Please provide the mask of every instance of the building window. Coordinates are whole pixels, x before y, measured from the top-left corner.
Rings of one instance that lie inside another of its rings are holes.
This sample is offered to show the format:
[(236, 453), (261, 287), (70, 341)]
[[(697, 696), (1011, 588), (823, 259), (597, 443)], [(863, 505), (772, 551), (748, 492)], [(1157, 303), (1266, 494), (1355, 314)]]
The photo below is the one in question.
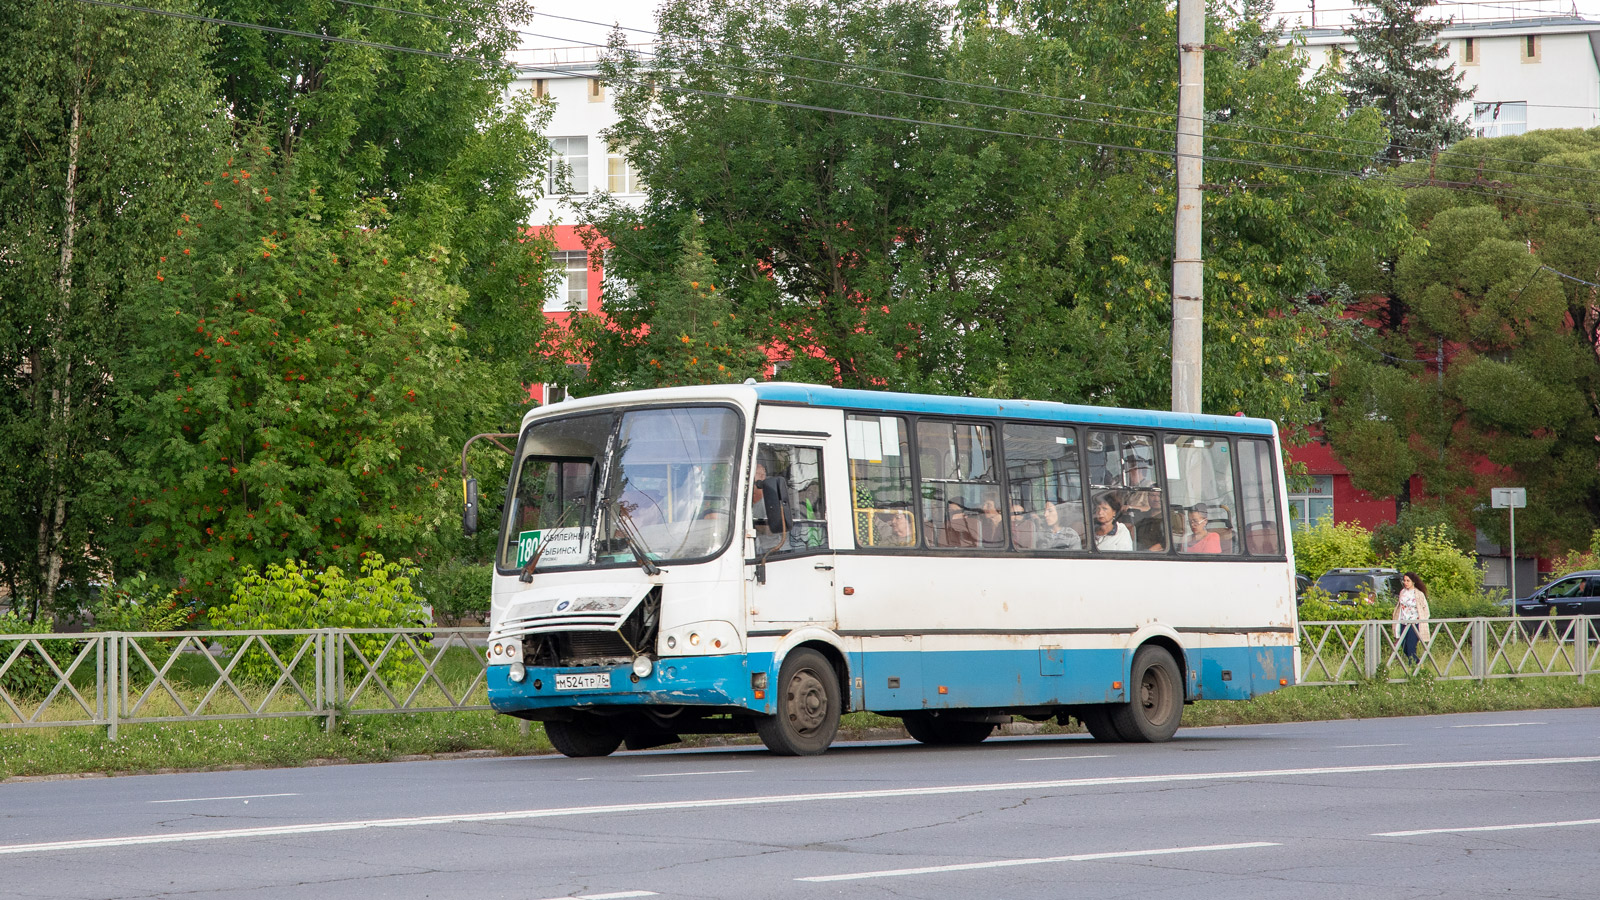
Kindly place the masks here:
[(1312, 527), (1323, 517), (1333, 517), (1332, 475), (1312, 476), (1312, 485), (1308, 490), (1301, 492), (1291, 492), (1288, 497), (1293, 530), (1298, 532)]
[(548, 83), (547, 79), (539, 78), (532, 81), (531, 89), (533, 94), (536, 98), (545, 98), (549, 96)]
[(608, 156), (608, 191), (617, 194), (635, 194), (644, 192), (642, 182), (625, 154), (613, 153)]
[(1534, 35), (1527, 35), (1521, 43), (1521, 58), (1524, 63), (1538, 63), (1541, 58), (1541, 39)]
[(592, 77), (587, 79), (588, 85), (588, 100), (592, 103), (604, 102), (605, 98), (604, 86), (602, 80), (597, 77)]
[(1463, 64), (1474, 65), (1479, 62), (1475, 38), (1471, 37), (1466, 37), (1463, 42)]
[(1522, 134), (1527, 132), (1527, 103), (1523, 101), (1503, 102), (1474, 103), (1473, 133), (1480, 137), (1495, 137)]
[(587, 309), (588, 293), (588, 275), (587, 254), (583, 251), (559, 251), (554, 254), (554, 259), (561, 268), (558, 274), (558, 282), (555, 292), (544, 301), (544, 312), (565, 312), (574, 310), (581, 311)]
[(585, 136), (551, 138), (552, 150), (548, 184), (549, 193), (587, 193), (589, 189), (588, 140)]

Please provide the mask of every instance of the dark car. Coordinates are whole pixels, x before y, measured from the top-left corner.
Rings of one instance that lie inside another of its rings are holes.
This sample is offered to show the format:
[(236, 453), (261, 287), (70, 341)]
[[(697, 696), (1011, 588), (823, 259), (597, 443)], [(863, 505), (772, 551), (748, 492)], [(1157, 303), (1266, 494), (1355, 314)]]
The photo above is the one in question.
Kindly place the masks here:
[[(1543, 627), (1548, 628), (1547, 634), (1552, 637), (1564, 636), (1569, 629), (1572, 616), (1600, 616), (1600, 571), (1591, 570), (1572, 573), (1552, 581), (1525, 598), (1515, 599), (1512, 604), (1513, 615), (1529, 619), (1523, 623), (1524, 632), (1536, 637)], [(1600, 631), (1600, 624), (1591, 619), (1591, 634)]]
[(1400, 572), (1391, 568), (1336, 568), (1328, 571), (1318, 578), (1315, 586), (1329, 594), (1335, 603), (1353, 605), (1363, 602), (1390, 602), (1400, 591)]

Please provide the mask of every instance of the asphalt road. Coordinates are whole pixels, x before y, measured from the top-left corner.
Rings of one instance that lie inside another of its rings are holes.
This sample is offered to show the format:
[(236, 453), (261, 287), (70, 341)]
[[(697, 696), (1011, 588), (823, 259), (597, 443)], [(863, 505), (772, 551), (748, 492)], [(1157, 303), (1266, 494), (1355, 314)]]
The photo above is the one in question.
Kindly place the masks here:
[(902, 743), (839, 745), (820, 758), (782, 759), (753, 748), (625, 753), (599, 760), (528, 757), (0, 784), (0, 898), (216, 897), (243, 898), (741, 898), (1218, 898), (1594, 898), (1600, 895), (1600, 711), (1566, 710), (1183, 730), (1165, 745), (1104, 745), (1080, 736), (996, 739), (977, 747), (943, 750)]

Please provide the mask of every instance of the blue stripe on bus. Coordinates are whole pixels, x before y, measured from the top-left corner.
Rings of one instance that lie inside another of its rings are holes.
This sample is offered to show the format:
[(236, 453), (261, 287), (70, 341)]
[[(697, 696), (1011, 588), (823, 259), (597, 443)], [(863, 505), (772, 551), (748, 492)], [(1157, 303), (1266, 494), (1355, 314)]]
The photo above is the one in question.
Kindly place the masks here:
[[(997, 709), (1030, 706), (1061, 706), (1128, 701), (1130, 651), (1036, 648), (1013, 650), (851, 653), (852, 708), (886, 711), (953, 708)], [(651, 675), (633, 683), (629, 666), (577, 669), (529, 668), (522, 684), (509, 682), (506, 666), (489, 667), (488, 692), (492, 708), (504, 713), (562, 708), (677, 706), (739, 707), (758, 713), (774, 713), (771, 688), (763, 700), (754, 699), (750, 673), (767, 671), (769, 684), (776, 688), (778, 674), (770, 653), (741, 655), (660, 659)], [(1240, 700), (1278, 689), (1280, 678), (1295, 683), (1292, 646), (1188, 649), (1186, 678), (1190, 699)], [(556, 691), (553, 678), (557, 673), (611, 671), (611, 690)], [(898, 688), (889, 688), (891, 678), (898, 680)], [(863, 687), (852, 687), (858, 677)]]
[(1184, 414), (1165, 411), (1111, 408), (1029, 400), (1002, 400), (859, 390), (790, 383), (765, 383), (754, 386), (758, 400), (877, 411), (948, 415), (1004, 417), (1150, 428), (1186, 429), (1269, 436), (1274, 432), (1271, 420), (1241, 417)]

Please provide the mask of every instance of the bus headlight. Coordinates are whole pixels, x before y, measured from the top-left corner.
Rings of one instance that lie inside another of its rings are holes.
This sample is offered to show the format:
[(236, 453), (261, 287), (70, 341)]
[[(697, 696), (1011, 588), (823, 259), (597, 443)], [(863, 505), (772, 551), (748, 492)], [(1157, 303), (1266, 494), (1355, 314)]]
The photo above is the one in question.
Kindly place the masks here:
[(511, 664), (509, 668), (508, 677), (513, 683), (520, 683), (526, 678), (526, 666), (520, 661)]
[(647, 677), (653, 672), (653, 660), (648, 655), (641, 655), (634, 658), (632, 664), (632, 669), (633, 673), (637, 678), (642, 679)]

